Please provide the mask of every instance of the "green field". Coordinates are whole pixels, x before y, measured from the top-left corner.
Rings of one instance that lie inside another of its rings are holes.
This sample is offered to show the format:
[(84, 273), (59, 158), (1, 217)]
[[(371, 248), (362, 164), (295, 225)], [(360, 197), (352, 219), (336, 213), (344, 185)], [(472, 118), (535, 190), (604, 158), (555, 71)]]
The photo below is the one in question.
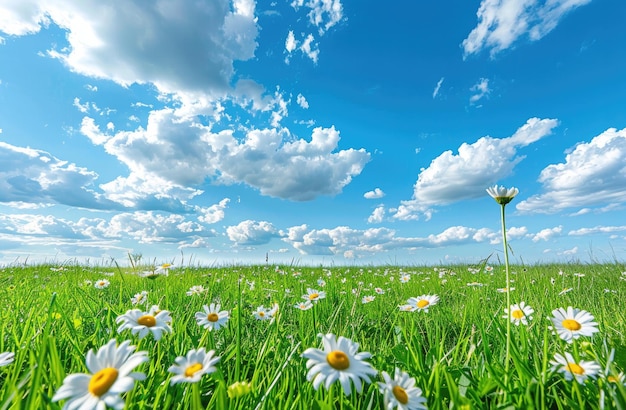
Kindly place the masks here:
[[(4, 266), (0, 271), (1, 330), (0, 351), (15, 353), (0, 369), (0, 408), (60, 409), (68, 400), (52, 400), (69, 374), (84, 373), (87, 381), (96, 382), (85, 363), (88, 350), (95, 353), (114, 338), (119, 345), (127, 341), (145, 354), (133, 371), (145, 374), (118, 394), (108, 393), (99, 378), (100, 390), (82, 387), (84, 395), (117, 397), (127, 409), (213, 408), (218, 409), (384, 409), (383, 371), (393, 379), (395, 368), (410, 375), (429, 409), (530, 408), (564, 409), (579, 408), (626, 408), (626, 395), (623, 372), (626, 368), (626, 268), (621, 263), (511, 266), (510, 303), (524, 303), (534, 309), (533, 317), (518, 316), (529, 323), (517, 325), (506, 318), (505, 266), (485, 263), (474, 266), (352, 267), (243, 266), (204, 267), (173, 266), (167, 275), (146, 275), (154, 266), (85, 266), (68, 263), (63, 265)], [(363, 360), (370, 372), (360, 392), (350, 383), (347, 393), (339, 381), (315, 389), (303, 353), (309, 348), (322, 349), (322, 335), (331, 334), (358, 343), (358, 351), (372, 354)], [(553, 310), (570, 306), (593, 314), (597, 330), (567, 342), (551, 330)], [(177, 358), (202, 347), (220, 357), (214, 368), (194, 382), (170, 383), (175, 374), (169, 371)], [(223, 327), (209, 331), (197, 323), (195, 315), (208, 316), (203, 307), (217, 302), (229, 316)], [(124, 320), (116, 320), (133, 308), (158, 319), (144, 326), (145, 338), (129, 329), (118, 331)], [(391, 407), (420, 393), (406, 387), (389, 403)], [(168, 326), (157, 341), (151, 330), (169, 311)], [(556, 365), (556, 355), (572, 354), (570, 364)], [(415, 301), (429, 295), (439, 297), (426, 306)], [(405, 312), (403, 307), (412, 296), (415, 308)], [(296, 306), (310, 299), (312, 307), (303, 311)], [(110, 282), (107, 287), (97, 288), (100, 279)], [(411, 401), (398, 408), (416, 408)], [(132, 298), (143, 292), (137, 305)], [(507, 353), (507, 330), (511, 342)]]

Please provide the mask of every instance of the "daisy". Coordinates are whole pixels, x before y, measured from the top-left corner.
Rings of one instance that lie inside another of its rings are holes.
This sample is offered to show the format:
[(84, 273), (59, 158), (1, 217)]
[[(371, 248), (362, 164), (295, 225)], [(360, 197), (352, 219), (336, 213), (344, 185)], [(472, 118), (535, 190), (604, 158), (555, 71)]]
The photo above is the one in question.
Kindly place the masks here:
[(274, 303), (271, 308), (267, 309), (266, 313), (272, 323), (276, 318), (278, 314), (279, 308), (279, 307), (278, 303)]
[(384, 289), (380, 288), (381, 287), (377, 287), (374, 289), (377, 294), (380, 295), (384, 294), (385, 293)]
[(147, 302), (147, 298), (148, 292), (146, 291), (142, 291), (142, 292), (135, 294), (131, 299), (132, 306), (133, 305), (142, 304), (146, 304)]
[(400, 305), (399, 308), (400, 311), (406, 311), (411, 312), (415, 310), (416, 309), (413, 305), (409, 304), (403, 304), (405, 305)]
[(144, 338), (148, 333), (152, 333), (155, 340), (159, 341), (164, 331), (165, 332), (171, 332), (171, 328), (169, 324), (172, 320), (169, 312), (165, 310), (162, 310), (157, 313), (152, 309), (148, 312), (144, 312), (138, 309), (133, 309), (128, 311), (123, 315), (119, 316), (116, 320), (117, 323), (123, 322), (118, 328), (116, 332), (120, 333), (126, 329), (130, 329), (133, 335), (138, 335), (140, 339)]
[(10, 364), (14, 361), (14, 356), (16, 355), (12, 352), (3, 352), (5, 353), (0, 353), (0, 367), (6, 366)]
[(104, 409), (108, 406), (118, 410), (123, 409), (125, 405), (122, 394), (132, 390), (135, 380), (145, 380), (145, 374), (132, 371), (138, 366), (148, 360), (147, 352), (143, 351), (134, 353), (135, 346), (129, 346), (130, 341), (125, 341), (117, 347), (115, 339), (112, 339), (94, 354), (93, 349), (89, 350), (86, 356), (86, 364), (89, 374), (79, 373), (72, 374), (65, 377), (63, 384), (53, 396), (52, 401), (68, 400), (64, 403), (63, 409)]
[(312, 382), (314, 389), (318, 390), (323, 383), (327, 391), (333, 382), (339, 380), (345, 394), (349, 396), (352, 390), (350, 382), (352, 380), (357, 392), (362, 393), (363, 381), (370, 383), (370, 377), (378, 372), (368, 363), (363, 360), (370, 358), (371, 354), (367, 352), (357, 353), (359, 345), (341, 335), (338, 339), (334, 334), (321, 335), (324, 349), (308, 348), (301, 356), (307, 359), (306, 366), (308, 370), (307, 380)]
[(308, 310), (312, 308), (313, 306), (312, 302), (308, 300), (307, 301), (301, 302), (295, 304), (294, 307), (301, 310)]
[(166, 276), (165, 275), (162, 271), (151, 270), (153, 271), (145, 271), (140, 274), (140, 276), (144, 278), (153, 280), (162, 275)]
[(97, 280), (94, 284), (94, 287), (98, 289), (102, 289), (106, 288), (110, 285), (110, 281), (106, 279), (99, 279), (101, 280)]
[(414, 307), (414, 310), (428, 312), (429, 307), (438, 303), (439, 299), (438, 295), (422, 295), (416, 298), (412, 297), (407, 300), (407, 304), (408, 304)]
[(375, 296), (364, 296), (362, 299), (362, 304), (366, 304), (374, 301), (375, 300)]
[(506, 287), (504, 288), (499, 288), (496, 290), (500, 293), (506, 293), (510, 291), (514, 291), (515, 289), (515, 287), (506, 288)]
[(584, 361), (576, 362), (570, 353), (566, 352), (564, 357), (557, 353), (554, 358), (550, 363), (553, 365), (552, 370), (561, 372), (567, 381), (570, 381), (574, 379), (580, 384), (584, 384), (587, 378), (595, 378), (597, 374), (602, 370), (599, 364), (593, 361)]
[(406, 373), (395, 367), (395, 374), (392, 379), (388, 373), (382, 371), (384, 382), (378, 382), (380, 392), (383, 394), (385, 406), (387, 410), (397, 409), (404, 410), (423, 410), (427, 409), (426, 402), (428, 401), (422, 395), (422, 389), (415, 387), (416, 381)]
[(550, 319), (554, 325), (554, 329), (561, 339), (562, 339), (568, 343), (571, 343), (573, 339), (577, 339), (581, 336), (591, 336), (598, 331), (597, 324), (594, 320), (594, 317), (589, 312), (582, 310), (573, 308), (570, 306), (566, 309), (560, 308), (552, 311), (553, 317)]
[(254, 317), (258, 320), (270, 320), (271, 318), (268, 314), (268, 309), (267, 309), (262, 305), (261, 304), (253, 313)]
[(318, 286), (322, 287), (326, 286), (326, 281), (320, 278), (320, 279), (317, 280), (317, 282)]
[(199, 381), (204, 374), (209, 374), (214, 372), (218, 369), (214, 365), (218, 363), (221, 357), (215, 357), (215, 351), (211, 350), (207, 353), (204, 347), (197, 350), (193, 349), (188, 352), (186, 356), (180, 356), (175, 359), (175, 364), (170, 367), (168, 371), (175, 374), (170, 381), (170, 385), (186, 382), (189, 383), (194, 383)]
[(489, 195), (496, 200), (497, 203), (501, 205), (505, 205), (509, 203), (520, 191), (515, 187), (508, 189), (502, 186), (495, 185), (486, 189), (486, 190)]
[(155, 267), (154, 272), (157, 273), (167, 276), (169, 275), (169, 270), (173, 268), (173, 264), (167, 263), (163, 263), (162, 265), (158, 266)]
[(411, 278), (409, 274), (404, 274), (400, 276), (399, 281), (402, 283), (407, 283), (410, 279)]
[(203, 307), (204, 312), (197, 312), (195, 315), (198, 325), (202, 326), (210, 331), (213, 330), (217, 330), (225, 326), (229, 318), (229, 311), (220, 311), (220, 304), (213, 303), (209, 306), (205, 305)]
[(304, 298), (302, 299), (308, 300), (314, 303), (318, 302), (320, 299), (324, 299), (326, 296), (326, 292), (322, 291), (319, 291), (311, 288), (307, 288), (307, 293), (301, 297)]
[(532, 314), (534, 313), (534, 309), (527, 305), (523, 301), (518, 304), (514, 304), (509, 307), (511, 308), (504, 308), (505, 315), (501, 317), (505, 318), (510, 319), (511, 322), (518, 326), (521, 324), (528, 325), (528, 320), (532, 320)]
[(201, 285), (196, 285), (198, 286), (192, 286), (186, 293), (187, 296), (198, 295), (203, 294), (201, 293), (205, 292), (205, 288)]

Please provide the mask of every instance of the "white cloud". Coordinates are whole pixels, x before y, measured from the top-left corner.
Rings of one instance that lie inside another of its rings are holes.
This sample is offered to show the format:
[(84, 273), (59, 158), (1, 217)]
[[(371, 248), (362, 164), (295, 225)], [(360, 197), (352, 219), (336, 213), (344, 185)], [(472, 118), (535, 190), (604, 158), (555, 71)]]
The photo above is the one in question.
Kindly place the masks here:
[(560, 236), (561, 232), (562, 232), (563, 228), (560, 224), (559, 226), (552, 228), (548, 228), (544, 229), (537, 233), (533, 235), (532, 236), (532, 240), (533, 242), (537, 242), (541, 240), (546, 241), (547, 241), (553, 238), (553, 237)]
[(209, 207), (198, 207), (198, 210), (202, 215), (198, 217), (199, 221), (209, 224), (213, 224), (222, 221), (225, 215), (225, 211), (224, 211), (227, 207), (230, 200), (229, 198), (223, 198), (220, 202)]
[(260, 129), (249, 131), (243, 141), (235, 138), (232, 131), (227, 130), (217, 133), (211, 132), (210, 128), (191, 121), (178, 119), (172, 110), (165, 109), (150, 113), (146, 129), (141, 127), (133, 131), (121, 131), (111, 137), (93, 133), (88, 137), (93, 141), (105, 141), (103, 145), (106, 151), (128, 166), (131, 172), (129, 177), (122, 177), (101, 186), (108, 196), (119, 202), (125, 197), (131, 202), (147, 194), (165, 193), (172, 196), (174, 191), (182, 198), (192, 197), (202, 192), (189, 187), (202, 184), (207, 178), (221, 184), (244, 183), (259, 190), (264, 195), (299, 201), (311, 200), (320, 195), (336, 195), (351, 181), (352, 177), (359, 174), (371, 156), (363, 149), (352, 149), (336, 151), (339, 140), (339, 132), (333, 128), (314, 128), (310, 142), (302, 139), (285, 142), (286, 130)]
[(368, 223), (381, 223), (383, 220), (385, 214), (385, 210), (384, 206), (378, 206), (372, 213), (368, 218)]
[(229, 84), (234, 73), (233, 61), (251, 59), (257, 46), (258, 27), (255, 14), (255, 2), (251, 0), (240, 1), (218, 0), (207, 2), (145, 2), (138, 0), (109, 3), (93, 0), (80, 1), (58, 0), (53, 2), (25, 0), (2, 6), (0, 10), (0, 30), (14, 35), (23, 35), (35, 32), (49, 20), (67, 31), (68, 49), (48, 51), (50, 55), (63, 61), (72, 71), (91, 77), (109, 79), (123, 85), (153, 83), (161, 92), (223, 95), (229, 88)]
[(462, 43), (465, 56), (477, 53), (484, 49), (489, 49), (492, 57), (501, 51), (511, 47), (521, 36), (526, 36), (532, 41), (538, 40), (554, 29), (566, 13), (590, 2), (592, 0), (483, 0), (477, 12), (478, 24)]
[(291, 4), (292, 7), (297, 10), (301, 7), (305, 7), (309, 9), (308, 15), (310, 24), (311, 24), (317, 27), (320, 35), (322, 35), (332, 27), (339, 23), (343, 18), (343, 7), (340, 0), (308, 0), (306, 3), (302, 0), (294, 0)]
[(309, 107), (309, 105), (306, 99), (302, 94), (298, 94), (297, 97), (297, 103), (300, 107), (304, 109), (308, 109)]
[(318, 61), (319, 53), (319, 48), (317, 44), (313, 35), (309, 34), (303, 41), (302, 46), (301, 44), (300, 50), (309, 58), (315, 63), (319, 62)]
[(470, 97), (470, 104), (475, 105), (479, 101), (489, 95), (491, 91), (489, 88), (489, 80), (485, 78), (481, 78), (477, 83), (470, 88), (473, 93)]
[(482, 138), (471, 144), (464, 143), (460, 146), (456, 155), (451, 151), (446, 151), (432, 161), (429, 167), (421, 169), (414, 187), (414, 192), (412, 200), (404, 201), (397, 209), (394, 218), (401, 220), (417, 219), (421, 213), (428, 219), (432, 213), (432, 207), (484, 196), (486, 188), (500, 180), (511, 175), (516, 165), (524, 159), (524, 155), (517, 155), (517, 150), (539, 140), (550, 134), (553, 128), (558, 125), (558, 121), (553, 119), (545, 119), (531, 118), (510, 137), (498, 139), (487, 136)]
[(601, 234), (619, 232), (626, 231), (626, 224), (621, 226), (597, 226), (590, 228), (582, 228), (570, 231), (567, 235), (574, 236), (583, 236), (597, 234)]
[(607, 211), (613, 209), (618, 205), (626, 202), (626, 129), (618, 130), (612, 128), (593, 138), (590, 142), (578, 144), (566, 157), (564, 163), (552, 164), (543, 169), (538, 180), (543, 186), (543, 193), (531, 197), (517, 204), (516, 209), (523, 212), (540, 213), (554, 213), (569, 208), (581, 208), (581, 212), (588, 212), (583, 209), (593, 206), (603, 206), (612, 205)]
[(369, 199), (377, 199), (381, 198), (385, 196), (384, 192), (379, 188), (375, 188), (373, 191), (369, 191), (364, 194), (364, 198)]
[(238, 245), (259, 245), (268, 243), (273, 238), (279, 237), (279, 232), (270, 222), (264, 221), (258, 221), (246, 220), (236, 225), (227, 227), (226, 230), (227, 235), (230, 240)]
[(437, 97), (439, 93), (441, 87), (444, 80), (444, 77), (441, 77), (441, 78), (437, 83), (434, 90), (432, 95), (433, 99)]

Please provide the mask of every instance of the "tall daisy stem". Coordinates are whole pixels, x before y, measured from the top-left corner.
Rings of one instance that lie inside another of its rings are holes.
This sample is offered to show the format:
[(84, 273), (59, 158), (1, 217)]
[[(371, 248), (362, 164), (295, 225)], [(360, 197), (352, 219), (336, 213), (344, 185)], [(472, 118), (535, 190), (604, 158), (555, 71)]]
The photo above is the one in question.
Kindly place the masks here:
[[(508, 310), (510, 310), (511, 303), (510, 298), (510, 275), (509, 268), (508, 247), (506, 234), (505, 211), (505, 204), (501, 204), (501, 215), (502, 235), (504, 251), (506, 284), (505, 283), (506, 295), (506, 305)], [(511, 322), (510, 318), (505, 322), (507, 323), (506, 334), (506, 342), (505, 365), (505, 384), (508, 383), (509, 374), (510, 358), (511, 330)]]

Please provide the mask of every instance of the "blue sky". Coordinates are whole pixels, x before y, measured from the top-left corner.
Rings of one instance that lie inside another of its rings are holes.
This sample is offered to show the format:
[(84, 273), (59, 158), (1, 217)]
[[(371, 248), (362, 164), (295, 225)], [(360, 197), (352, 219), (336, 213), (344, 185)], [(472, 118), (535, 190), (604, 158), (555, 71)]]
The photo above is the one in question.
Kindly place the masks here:
[(128, 253), (140, 253), (147, 261), (208, 264), (266, 263), (319, 264), (406, 264), (473, 263), (502, 255), (499, 207), (484, 191), (490, 185), (516, 186), (521, 192), (507, 207), (507, 228), (514, 261), (528, 263), (622, 260), (626, 254), (626, 32), (622, 29), (626, 3), (621, 0), (502, 0), (381, 3), (377, 1), (304, 0), (257, 2), (249, 0), (173, 1), (20, 0), (0, 3), (0, 263), (87, 261), (91, 263), (126, 262)]

